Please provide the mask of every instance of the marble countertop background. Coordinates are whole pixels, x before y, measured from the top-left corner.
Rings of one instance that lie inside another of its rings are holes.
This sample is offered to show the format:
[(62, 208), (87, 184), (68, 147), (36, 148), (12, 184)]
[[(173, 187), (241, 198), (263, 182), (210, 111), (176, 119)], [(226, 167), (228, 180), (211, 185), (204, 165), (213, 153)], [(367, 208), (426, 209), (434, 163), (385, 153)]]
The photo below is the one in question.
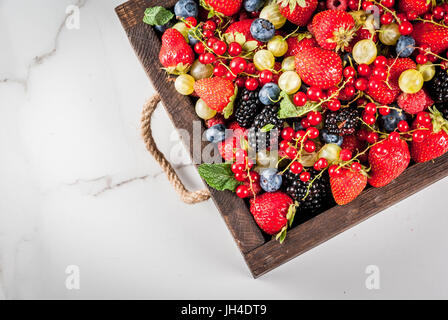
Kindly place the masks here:
[[(142, 104), (154, 91), (138, 62), (113, 10), (122, 0), (0, 0), (0, 13), (0, 299), (90, 299), (94, 298), (181, 299), (288, 299), (345, 298), (373, 299), (384, 298), (448, 298), (448, 231), (448, 218), (445, 199), (448, 183), (445, 179), (257, 280), (253, 280), (221, 217), (211, 201), (194, 206), (185, 205), (178, 199), (160, 169), (146, 151), (139, 135), (139, 118)], [(163, 151), (168, 152), (177, 144), (171, 123), (160, 107), (153, 118), (155, 137)], [(190, 188), (202, 188), (202, 183), (194, 169), (184, 160), (175, 165)], [(380, 273), (380, 288), (371, 290), (366, 284), (368, 266), (374, 265)], [(67, 23), (67, 9), (79, 8), (79, 30)]]

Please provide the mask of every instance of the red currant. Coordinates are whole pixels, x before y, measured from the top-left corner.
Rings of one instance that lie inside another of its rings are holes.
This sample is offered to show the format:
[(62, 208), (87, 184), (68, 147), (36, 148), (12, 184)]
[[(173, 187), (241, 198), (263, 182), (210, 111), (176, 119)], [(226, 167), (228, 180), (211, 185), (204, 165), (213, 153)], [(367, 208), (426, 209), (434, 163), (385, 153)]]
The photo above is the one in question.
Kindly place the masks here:
[(289, 146), (289, 145), (288, 141), (284, 140), (280, 143), (279, 148), (280, 150), (285, 151)]
[(233, 163), (231, 166), (231, 171), (234, 173), (239, 173), (244, 172), (245, 168), (245, 165), (238, 163)]
[(213, 54), (208, 52), (203, 54), (204, 58), (203, 59), (203, 64), (211, 64), (215, 62), (216, 58), (217, 57)]
[(380, 19), (380, 23), (383, 25), (388, 25), (393, 22), (394, 17), (393, 16), (391, 13), (387, 12), (385, 14), (381, 15)]
[(273, 74), (272, 71), (268, 70), (264, 70), (260, 73), (259, 77), (260, 83), (264, 85), (265, 84), (272, 82), (273, 78)]
[(374, 91), (378, 90), (378, 88), (379, 88), (381, 84), (380, 80), (374, 79), (372, 79), (368, 82), (368, 86), (369, 90)]
[(298, 152), (296, 148), (291, 146), (289, 146), (285, 151), (286, 156), (287, 156), (291, 159), (295, 159), (297, 156)]
[(416, 61), (417, 63), (422, 65), (428, 62), (428, 57), (426, 55), (422, 54), (418, 54), (416, 57)]
[(304, 147), (303, 147), (306, 152), (311, 153), (315, 151), (316, 150), (316, 146), (314, 142), (310, 140), (309, 140), (305, 142)]
[(308, 122), (313, 126), (315, 126), (319, 125), (322, 121), (322, 115), (320, 112), (314, 111), (312, 112), (310, 112), (307, 117)]
[(217, 25), (213, 20), (209, 20), (204, 23), (203, 28), (205, 30), (215, 31), (217, 27)]
[(247, 90), (252, 91), (256, 90), (258, 88), (259, 84), (258, 80), (254, 78), (248, 78), (245, 83), (245, 86)]
[(434, 18), (438, 20), (440, 20), (444, 17), (445, 13), (444, 9), (440, 6), (438, 6), (434, 8), (432, 13), (433, 13)]
[(331, 165), (329, 168), (329, 173), (330, 177), (339, 177), (342, 173), (341, 167), (340, 169), (338, 165)]
[(214, 71), (214, 75), (218, 77), (222, 77), (226, 75), (227, 70), (224, 65), (220, 64), (216, 66), (215, 65)]
[(249, 197), (251, 192), (250, 191), (249, 187), (245, 185), (241, 185), (237, 187), (236, 191), (236, 195), (240, 198), (244, 199)]
[(355, 172), (358, 172), (362, 170), (362, 165), (358, 162), (353, 162), (351, 165), (351, 170)]
[(412, 24), (408, 21), (403, 21), (399, 26), (399, 31), (401, 35), (408, 35), (412, 33), (413, 29), (413, 28)]
[(205, 47), (203, 43), (201, 42), (199, 42), (195, 44), (194, 49), (197, 54), (203, 54), (205, 51)]
[(347, 85), (344, 89), (344, 93), (346, 96), (346, 97), (350, 98), (354, 96), (356, 92), (356, 90), (354, 86), (352, 85)]
[(300, 142), (301, 141), (304, 139), (306, 132), (304, 130), (300, 130), (296, 132), (294, 138), (298, 141)]
[(368, 80), (365, 78), (358, 78), (355, 83), (355, 88), (360, 91), (364, 91), (367, 90), (368, 86)]
[(247, 78), (241, 77), (240, 77), (235, 80), (235, 84), (240, 88), (241, 88), (245, 87), (246, 79)]
[(303, 172), (299, 175), (301, 176), (299, 177), (302, 182), (308, 182), (311, 178), (311, 176), (309, 172)]
[(213, 51), (218, 55), (222, 55), (227, 51), (227, 47), (226, 42), (218, 40), (220, 41), (216, 41), (213, 45)]
[(408, 12), (407, 13), (407, 18), (410, 22), (411, 21), (415, 20), (418, 16), (418, 14), (414, 11), (410, 11)]
[(234, 174), (235, 179), (240, 182), (243, 182), (247, 180), (247, 173), (245, 172), (238, 172)]
[(300, 174), (303, 170), (303, 165), (300, 163), (296, 161), (294, 162), (290, 165), (290, 171), (295, 174)]
[(346, 162), (344, 161), (348, 161), (352, 159), (352, 153), (351, 151), (347, 149), (343, 149), (342, 151), (341, 149), (340, 156), (340, 160)]
[(256, 171), (251, 171), (249, 175), (250, 179), (254, 183), (258, 183), (260, 181), (260, 177), (259, 173), (255, 172)]
[(240, 57), (237, 57), (233, 59), (232, 60), (230, 63), (230, 67), (231, 71), (235, 74), (238, 74), (244, 71), (247, 66), (247, 64), (246, 60)]
[(417, 121), (418, 124), (424, 127), (429, 128), (432, 122), (430, 114), (426, 112), (419, 112), (416, 117)]
[(310, 139), (316, 139), (319, 135), (319, 130), (314, 127), (311, 127), (306, 130), (306, 132), (307, 134)]
[(214, 36), (214, 32), (210, 30), (204, 30), (203, 33), (204, 38), (208, 39), (209, 38), (213, 37)]
[(393, 132), (391, 133), (390, 133), (388, 138), (391, 142), (396, 144), (399, 143), (400, 139), (400, 134), (397, 132)]
[(242, 46), (238, 43), (237, 42), (233, 42), (231, 43), (230, 43), (228, 48), (228, 52), (230, 55), (235, 57), (241, 54), (242, 50)]
[(368, 77), (370, 75), (371, 71), (369, 65), (365, 64), (360, 64), (358, 67), (358, 72), (360, 76), (363, 76)]
[(381, 0), (381, 4), (388, 8), (392, 8), (394, 6), (395, 2), (395, 0)]
[(293, 139), (295, 133), (294, 129), (290, 127), (287, 127), (283, 129), (281, 133), (281, 136), (283, 140), (290, 141)]
[(387, 78), (387, 70), (385, 68), (381, 67), (376, 67), (373, 69), (372, 76), (373, 77), (379, 80), (386, 80)]
[(328, 102), (327, 106), (329, 110), (334, 112), (339, 110), (341, 107), (341, 102), (337, 99), (333, 99)]
[(374, 63), (375, 67), (386, 67), (387, 63), (387, 58), (384, 56), (379, 56), (375, 59)]
[(375, 115), (377, 111), (377, 107), (375, 103), (369, 102), (371, 103), (368, 103), (365, 107), (365, 112), (368, 114)]
[(368, 133), (366, 137), (366, 141), (371, 144), (373, 144), (377, 142), (379, 138), (379, 137), (378, 133), (371, 131), (373, 132)]
[(426, 137), (427, 134), (425, 130), (417, 130), (419, 131), (415, 131), (412, 136), (414, 142), (420, 143), (424, 141)]
[(346, 67), (345, 67), (343, 71), (343, 75), (345, 78), (354, 77), (356, 75), (356, 71), (352, 66), (348, 66)]
[(310, 87), (307, 91), (307, 96), (309, 100), (314, 101), (318, 101), (322, 98), (323, 94), (321, 89), (317, 87)]
[(293, 100), (295, 105), (300, 107), (305, 105), (307, 101), (307, 95), (303, 92), (298, 92), (294, 95)]
[(197, 26), (197, 19), (194, 17), (189, 17), (185, 19), (185, 21), (187, 28), (189, 28)]
[(363, 120), (366, 124), (370, 125), (373, 125), (375, 123), (376, 119), (375, 115), (369, 114), (367, 114), (367, 113), (363, 115)]
[(391, 112), (389, 107), (385, 106), (384, 106), (380, 108), (379, 109), (379, 113), (384, 116), (391, 114), (389, 113)]
[(405, 132), (409, 131), (409, 124), (405, 121), (403, 120), (399, 122), (397, 127), (400, 132)]
[(256, 68), (254, 64), (252, 63), (248, 63), (245, 69), (245, 71), (247, 74), (252, 75), (256, 73)]

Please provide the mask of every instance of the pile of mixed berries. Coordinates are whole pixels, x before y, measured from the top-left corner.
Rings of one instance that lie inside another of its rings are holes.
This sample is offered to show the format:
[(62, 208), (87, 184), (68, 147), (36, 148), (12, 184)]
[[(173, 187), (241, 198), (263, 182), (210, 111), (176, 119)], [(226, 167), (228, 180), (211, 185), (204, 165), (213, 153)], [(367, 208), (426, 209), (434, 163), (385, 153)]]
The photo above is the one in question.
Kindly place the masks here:
[(196, 114), (207, 123), (206, 139), (216, 145), (223, 162), (200, 165), (199, 173), (212, 188), (234, 191), (238, 197), (247, 199), (256, 222), (264, 232), (283, 241), (295, 215), (300, 222), (316, 215), (336, 204), (344, 205), (356, 199), (367, 186), (381, 188), (396, 179), (412, 163), (421, 163), (435, 159), (448, 151), (448, 4), (427, 0), (199, 0), (178, 0), (173, 12), (161, 7), (147, 8), (143, 21), (155, 27), (162, 36), (160, 62), (173, 79), (177, 92), (194, 98)]

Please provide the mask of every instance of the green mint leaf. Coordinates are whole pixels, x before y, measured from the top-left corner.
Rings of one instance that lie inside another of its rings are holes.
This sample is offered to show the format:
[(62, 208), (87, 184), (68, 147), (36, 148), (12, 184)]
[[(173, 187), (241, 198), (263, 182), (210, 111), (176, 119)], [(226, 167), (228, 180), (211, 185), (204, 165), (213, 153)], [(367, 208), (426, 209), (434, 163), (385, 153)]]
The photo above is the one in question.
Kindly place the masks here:
[(152, 26), (160, 26), (164, 25), (170, 21), (174, 16), (174, 14), (170, 11), (161, 6), (157, 6), (155, 7), (147, 8), (145, 11), (144, 15), (143, 22)]
[(296, 107), (289, 96), (286, 92), (282, 91), (279, 96), (282, 98), (279, 109), (278, 114), (279, 119), (293, 118), (298, 117), (302, 117), (312, 111), (320, 111), (321, 107), (316, 105), (316, 103), (308, 101), (303, 107)]
[(209, 186), (217, 190), (221, 191), (228, 190), (234, 192), (241, 183), (236, 180), (232, 171), (231, 170), (231, 164), (227, 163), (221, 164), (203, 164), (198, 167), (198, 171), (200, 175), (206, 182)]
[(268, 124), (264, 126), (261, 130), (263, 132), (270, 132), (275, 126), (272, 124)]

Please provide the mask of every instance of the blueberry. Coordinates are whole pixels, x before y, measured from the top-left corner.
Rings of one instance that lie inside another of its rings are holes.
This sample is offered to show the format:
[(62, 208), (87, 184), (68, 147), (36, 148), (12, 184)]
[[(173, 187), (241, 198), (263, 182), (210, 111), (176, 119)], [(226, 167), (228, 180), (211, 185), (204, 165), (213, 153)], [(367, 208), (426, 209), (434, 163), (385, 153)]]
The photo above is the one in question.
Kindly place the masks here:
[(225, 140), (226, 130), (225, 126), (222, 124), (218, 124), (213, 126), (205, 131), (205, 136), (207, 140), (208, 141), (214, 143), (218, 143)]
[(257, 40), (263, 42), (267, 42), (274, 37), (275, 33), (275, 28), (273, 24), (269, 21), (265, 19), (261, 18), (257, 18), (259, 19), (254, 20), (252, 24), (251, 25), (250, 31), (253, 37)]
[(326, 129), (322, 129), (324, 130), (321, 130), (321, 139), (327, 144), (337, 144), (338, 146), (342, 146), (343, 140), (344, 140), (342, 136), (337, 135), (333, 134), (329, 134), (327, 130)]
[(264, 191), (269, 192), (274, 192), (280, 189), (280, 188), (282, 184), (282, 176), (278, 174), (277, 170), (273, 168), (269, 168), (262, 171), (260, 175), (260, 185)]
[(415, 40), (410, 36), (400, 36), (397, 43), (396, 48), (396, 53), (397, 53), (399, 57), (408, 57), (414, 52), (415, 46)]
[(279, 86), (274, 83), (268, 83), (263, 86), (259, 93), (259, 100), (265, 105), (271, 105), (275, 103), (279, 98), (279, 96), (281, 91), (279, 87)]
[(244, 3), (244, 7), (246, 11), (250, 12), (254, 12), (258, 11), (263, 7), (266, 2), (266, 0), (245, 0)]
[(387, 132), (391, 132), (395, 130), (397, 127), (399, 122), (403, 120), (407, 121), (407, 117), (404, 111), (401, 110), (391, 109), (390, 114), (389, 114), (385, 116), (381, 116), (380, 122), (383, 127)]
[(189, 43), (192, 47), (193, 46), (200, 41), (197, 39), (189, 33), (188, 34)]
[(174, 8), (174, 11), (176, 16), (185, 18), (192, 17), (197, 17), (198, 15), (198, 7), (197, 3), (193, 0), (179, 0), (176, 4)]
[(168, 29), (170, 28), (174, 25), (173, 20), (171, 20), (164, 25), (158, 26), (154, 26), (155, 29), (161, 33), (163, 33)]

